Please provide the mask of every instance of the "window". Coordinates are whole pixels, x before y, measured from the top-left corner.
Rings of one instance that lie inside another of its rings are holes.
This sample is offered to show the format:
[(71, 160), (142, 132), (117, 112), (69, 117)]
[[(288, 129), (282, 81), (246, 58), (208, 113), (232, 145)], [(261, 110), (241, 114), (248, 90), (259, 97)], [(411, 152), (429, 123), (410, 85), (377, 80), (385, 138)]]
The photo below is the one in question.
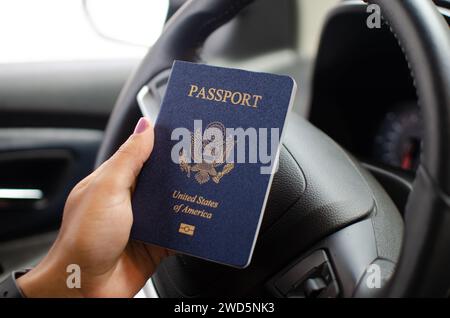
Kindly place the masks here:
[[(131, 32), (138, 27), (137, 23), (145, 23), (146, 45), (129, 45), (119, 41), (112, 41), (100, 36), (92, 26), (85, 12), (82, 0), (6, 0), (0, 2), (0, 63), (82, 60), (87, 60), (121, 58), (140, 58), (147, 52), (146, 46), (151, 46), (157, 38), (161, 32), (167, 11), (168, 1), (158, 0), (88, 0), (88, 4), (92, 4), (92, 9), (96, 10), (91, 17), (91, 21), (97, 18), (94, 14), (102, 13), (102, 19), (119, 30), (121, 35)], [(135, 17), (135, 13), (140, 13), (139, 17)]]

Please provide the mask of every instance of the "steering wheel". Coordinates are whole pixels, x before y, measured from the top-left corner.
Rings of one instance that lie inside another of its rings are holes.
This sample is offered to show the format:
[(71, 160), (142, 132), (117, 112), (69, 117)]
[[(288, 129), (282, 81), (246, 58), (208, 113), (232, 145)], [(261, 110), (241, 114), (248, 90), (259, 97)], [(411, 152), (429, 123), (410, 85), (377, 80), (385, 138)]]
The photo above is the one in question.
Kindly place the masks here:
[[(450, 42), (448, 26), (431, 0), (372, 0), (367, 2), (380, 5), (383, 17), (398, 41), (409, 63), (424, 118), (424, 143), (421, 161), (407, 206), (404, 220), (387, 194), (374, 178), (356, 160), (317, 128), (299, 116), (291, 114), (281, 153), (279, 170), (275, 175), (262, 226), (251, 265), (243, 271), (182, 255), (169, 258), (162, 264), (152, 279), (161, 296), (265, 295), (271, 293), (280, 297), (305, 297), (416, 296), (446, 296), (450, 286), (450, 149)], [(161, 36), (124, 87), (112, 112), (97, 159), (97, 165), (108, 158), (130, 134), (140, 114), (136, 96), (144, 91), (146, 107), (150, 110), (150, 116), (157, 114), (160, 106), (160, 90), (175, 59), (191, 61), (199, 60), (197, 53), (208, 36), (250, 4), (252, 0), (193, 0), (186, 3), (168, 22)]]

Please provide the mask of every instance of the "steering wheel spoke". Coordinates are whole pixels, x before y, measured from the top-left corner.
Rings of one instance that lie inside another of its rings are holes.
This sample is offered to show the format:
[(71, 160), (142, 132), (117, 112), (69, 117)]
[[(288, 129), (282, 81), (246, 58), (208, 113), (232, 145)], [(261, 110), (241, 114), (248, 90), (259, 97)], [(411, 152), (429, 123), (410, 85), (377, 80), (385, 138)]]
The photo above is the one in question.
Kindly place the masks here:
[(140, 89), (138, 93), (136, 98), (140, 109), (143, 115), (149, 119), (150, 119), (153, 124), (159, 112), (160, 107), (165, 91), (170, 74), (170, 69), (165, 69), (167, 70), (162, 71), (154, 77), (145, 85)]

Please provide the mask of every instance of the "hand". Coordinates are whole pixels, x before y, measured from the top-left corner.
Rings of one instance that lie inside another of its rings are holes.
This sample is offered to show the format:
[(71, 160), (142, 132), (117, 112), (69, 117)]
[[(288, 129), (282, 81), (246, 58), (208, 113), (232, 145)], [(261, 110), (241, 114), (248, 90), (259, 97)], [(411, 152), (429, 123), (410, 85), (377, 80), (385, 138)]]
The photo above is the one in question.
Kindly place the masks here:
[[(140, 290), (151, 276), (162, 259), (170, 254), (169, 250), (129, 240), (130, 231), (133, 221), (131, 198), (136, 179), (144, 163), (148, 158), (153, 148), (154, 136), (153, 129), (146, 119), (141, 118), (137, 125), (133, 134), (110, 159), (74, 187), (67, 200), (64, 210), (62, 225), (57, 239), (48, 254), (37, 267), (18, 279), (19, 285), (26, 297), (132, 297)], [(68, 277), (67, 268), (71, 264), (78, 264), (81, 270), (81, 287), (72, 289), (67, 286), (66, 281)]]

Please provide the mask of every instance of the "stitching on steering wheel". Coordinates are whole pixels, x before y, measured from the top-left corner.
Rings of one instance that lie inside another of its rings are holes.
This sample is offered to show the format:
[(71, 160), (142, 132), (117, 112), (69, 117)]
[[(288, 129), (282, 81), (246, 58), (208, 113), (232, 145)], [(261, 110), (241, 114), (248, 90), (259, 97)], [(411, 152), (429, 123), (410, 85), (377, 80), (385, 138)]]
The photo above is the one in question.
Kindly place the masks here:
[[(421, 98), (417, 85), (416, 75), (415, 74), (408, 55), (406, 52), (405, 48), (397, 33), (393, 28), (390, 22), (385, 18), (383, 14), (381, 14), (381, 17), (384, 22), (388, 27), (389, 30), (394, 37), (400, 48), (402, 52), (406, 62), (412, 79), (415, 92), (416, 93), (417, 103), (420, 109), (422, 109), (422, 105)], [(420, 161), (419, 165), (425, 170), (428, 175), (428, 171)], [(367, 4), (368, 4), (372, 1), (368, 0), (362, 0)]]
[(401, 49), (407, 63), (410, 73), (410, 75), (413, 81), (413, 85), (416, 93), (417, 101), (419, 105), (420, 108), (421, 106), (421, 100), (420, 96), (419, 91), (416, 84), (416, 77), (413, 69), (411, 65), (410, 60), (402, 43), (396, 32), (394, 30), (388, 21), (382, 16), (382, 18), (386, 23), (389, 28), (390, 32), (392, 33), (396, 40), (399, 45), (400, 49)]

